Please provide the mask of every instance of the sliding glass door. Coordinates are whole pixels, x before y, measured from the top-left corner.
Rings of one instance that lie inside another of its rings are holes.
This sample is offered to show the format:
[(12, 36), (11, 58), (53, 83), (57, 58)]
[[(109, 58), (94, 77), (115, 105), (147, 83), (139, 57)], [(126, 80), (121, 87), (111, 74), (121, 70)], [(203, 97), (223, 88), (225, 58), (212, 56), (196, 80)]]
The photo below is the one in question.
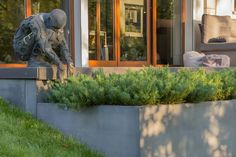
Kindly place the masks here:
[(183, 5), (185, 0), (88, 0), (89, 28), (89, 62), (90, 66), (136, 66), (165, 64), (174, 65), (179, 65), (181, 64), (184, 41), (184, 25), (183, 18), (184, 12)]
[(183, 47), (183, 39), (184, 39), (182, 35), (184, 30), (183, 27), (183, 9), (182, 0), (156, 0), (156, 32), (157, 58), (156, 63), (158, 64), (179, 65), (181, 64)]
[(89, 59), (91, 64), (105, 64), (110, 65), (108, 64), (114, 65), (115, 63), (116, 55), (114, 49), (114, 41), (113, 43), (114, 37), (114, 1), (112, 0), (89, 0), (88, 2), (89, 14)]
[(147, 0), (88, 0), (89, 26), (89, 60), (90, 66), (123, 66), (148, 65), (148, 55), (150, 46), (147, 44), (148, 38), (147, 28), (149, 20), (147, 20)]
[(120, 0), (120, 56), (119, 60), (121, 65), (132, 65), (132, 63), (134, 63), (142, 65), (148, 64), (148, 54), (149, 52), (147, 42), (148, 42), (147, 38), (148, 36), (147, 32), (148, 20), (146, 20), (150, 17), (147, 15), (147, 1), (145, 0)]

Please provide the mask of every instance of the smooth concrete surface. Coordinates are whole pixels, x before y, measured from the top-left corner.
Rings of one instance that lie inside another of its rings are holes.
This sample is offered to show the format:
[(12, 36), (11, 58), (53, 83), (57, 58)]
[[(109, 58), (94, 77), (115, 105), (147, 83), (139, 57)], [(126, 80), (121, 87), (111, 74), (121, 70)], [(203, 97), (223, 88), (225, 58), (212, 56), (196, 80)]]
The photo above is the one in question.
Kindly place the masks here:
[(56, 75), (57, 71), (56, 67), (53, 66), (52, 68), (41, 67), (37, 68), (32, 68), (28, 67), (24, 68), (0, 68), (0, 79), (25, 79), (42, 80), (54, 80), (56, 79)]
[(39, 80), (27, 79), (0, 79), (0, 96), (5, 100), (26, 112), (33, 114), (31, 115), (36, 115), (36, 105), (38, 102), (42, 102), (46, 96), (47, 92), (46, 92), (49, 87), (47, 82)]
[(41, 67), (43, 68), (0, 68), (0, 96), (12, 104), (20, 108), (24, 111), (31, 113), (32, 115), (36, 115), (36, 104), (44, 99), (48, 89), (48, 81), (46, 80), (52, 80), (56, 79), (56, 68), (47, 68)]
[(36, 95), (37, 93), (37, 103), (39, 103), (46, 102), (47, 100), (48, 95), (50, 88), (50, 80), (44, 80), (40, 81), (42, 80), (37, 80), (36, 83), (37, 91)]
[(236, 101), (229, 101), (207, 102), (196, 104), (164, 105), (154, 106), (133, 106), (128, 107), (120, 106), (100, 106), (84, 109), (79, 112), (64, 110), (58, 107), (54, 104), (39, 103), (37, 106), (37, 117), (42, 120), (59, 129), (66, 134), (76, 138), (85, 143), (92, 148), (101, 151), (108, 157), (234, 157), (236, 154)]
[(24, 80), (6, 79), (0, 79), (0, 96), (5, 100), (27, 112), (32, 113), (34, 116), (36, 113), (36, 88), (35, 81), (31, 80)]
[(102, 152), (108, 157), (139, 157), (139, 139), (140, 135), (139, 128), (139, 117), (138, 113), (139, 109), (138, 107), (129, 107), (103, 106), (99, 106), (87, 109), (83, 109), (81, 112), (71, 111), (67, 111), (59, 108), (54, 104), (39, 103), (37, 106), (37, 117), (42, 120), (49, 123), (52, 126), (57, 128), (63, 132), (67, 135), (74, 137), (86, 144), (91, 148)]
[(24, 101), (26, 101), (22, 104), (20, 105), (24, 105), (24, 110), (27, 112), (31, 113), (32, 115), (36, 115), (36, 111), (37, 99), (37, 89), (36, 82), (38, 81), (32, 80), (26, 80), (25, 83), (25, 94)]
[(140, 111), (140, 135), (141, 133), (140, 142), (141, 157), (212, 157), (235, 157), (236, 155), (236, 101), (220, 101), (216, 102), (207, 102), (196, 104), (168, 105), (162, 105), (154, 107), (143, 107)]

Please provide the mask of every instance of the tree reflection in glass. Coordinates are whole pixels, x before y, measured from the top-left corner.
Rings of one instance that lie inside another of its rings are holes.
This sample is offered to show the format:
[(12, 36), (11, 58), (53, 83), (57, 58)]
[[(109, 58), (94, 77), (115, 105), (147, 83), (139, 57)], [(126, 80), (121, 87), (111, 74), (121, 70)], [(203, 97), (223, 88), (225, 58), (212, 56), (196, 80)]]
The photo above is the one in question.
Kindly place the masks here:
[(105, 61), (113, 60), (116, 58), (115, 57), (113, 49), (113, 35), (114, 29), (113, 24), (114, 12), (113, 14), (114, 8), (113, 10), (114, 1), (112, 0), (89, 0), (88, 2), (88, 6), (89, 20), (88, 18), (89, 24), (89, 60), (107, 60)]
[(133, 2), (131, 4), (129, 0), (120, 0), (120, 12), (121, 30), (120, 47), (121, 53), (120, 60), (123, 61), (144, 61), (147, 59), (146, 40), (146, 1), (144, 0), (131, 1)]
[(16, 62), (16, 60), (14, 56), (12, 44), (14, 34), (17, 28), (20, 24), (20, 21), (24, 19), (24, 0), (0, 0), (0, 52), (0, 63), (11, 63)]

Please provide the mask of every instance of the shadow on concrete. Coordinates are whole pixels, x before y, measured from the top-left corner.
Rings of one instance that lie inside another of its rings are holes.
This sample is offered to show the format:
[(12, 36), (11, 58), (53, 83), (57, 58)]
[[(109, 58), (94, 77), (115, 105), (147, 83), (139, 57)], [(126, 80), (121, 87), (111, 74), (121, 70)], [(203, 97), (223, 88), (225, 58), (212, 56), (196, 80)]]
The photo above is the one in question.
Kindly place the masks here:
[(140, 153), (141, 157), (228, 157), (236, 155), (236, 117), (236, 107), (232, 105), (236, 103), (235, 101), (229, 102), (227, 101), (217, 102), (196, 104), (176, 105), (166, 105), (142, 108), (140, 111), (140, 143), (141, 151)]

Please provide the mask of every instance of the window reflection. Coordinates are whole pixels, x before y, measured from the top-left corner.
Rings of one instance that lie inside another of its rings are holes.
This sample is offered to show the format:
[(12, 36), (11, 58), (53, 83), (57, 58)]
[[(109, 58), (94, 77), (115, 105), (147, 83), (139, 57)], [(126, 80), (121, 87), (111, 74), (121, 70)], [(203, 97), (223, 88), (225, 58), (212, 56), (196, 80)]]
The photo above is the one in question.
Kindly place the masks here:
[(105, 61), (113, 60), (116, 58), (115, 57), (113, 49), (113, 19), (114, 15), (113, 10), (113, 0), (90, 0), (88, 1), (89, 25), (89, 59), (92, 60), (107, 60)]
[(58, 8), (60, 8), (64, 10), (66, 9), (65, 2), (67, 0), (55, 0), (51, 1), (41, 0), (32, 0), (32, 14), (36, 14), (44, 12), (49, 12), (53, 9)]
[(182, 52), (182, 29), (181, 22), (182, 0), (156, 0), (157, 2), (157, 45), (158, 59), (157, 63), (160, 64), (180, 65), (181, 64)]
[(121, 34), (120, 43), (121, 55), (120, 57), (121, 61), (144, 61), (147, 59), (146, 42), (146, 1), (144, 0), (138, 0), (134, 1), (126, 0), (120, 0), (120, 10), (121, 16), (120, 14), (121, 28)]
[(25, 19), (24, 18), (24, 0), (0, 0), (0, 63), (11, 63), (16, 62), (16, 60), (14, 56), (13, 51), (12, 43), (14, 34), (17, 28), (20, 24), (21, 20)]
[(97, 56), (96, 51), (96, 32), (97, 28), (96, 21), (96, 14), (97, 0), (89, 0), (88, 3), (89, 21), (88, 19), (89, 25), (89, 59), (92, 60), (96, 60)]
[(100, 0), (101, 4), (100, 14), (101, 17), (100, 22), (101, 20), (100, 37), (101, 57), (102, 60), (112, 60), (114, 59), (113, 50), (113, 0)]

